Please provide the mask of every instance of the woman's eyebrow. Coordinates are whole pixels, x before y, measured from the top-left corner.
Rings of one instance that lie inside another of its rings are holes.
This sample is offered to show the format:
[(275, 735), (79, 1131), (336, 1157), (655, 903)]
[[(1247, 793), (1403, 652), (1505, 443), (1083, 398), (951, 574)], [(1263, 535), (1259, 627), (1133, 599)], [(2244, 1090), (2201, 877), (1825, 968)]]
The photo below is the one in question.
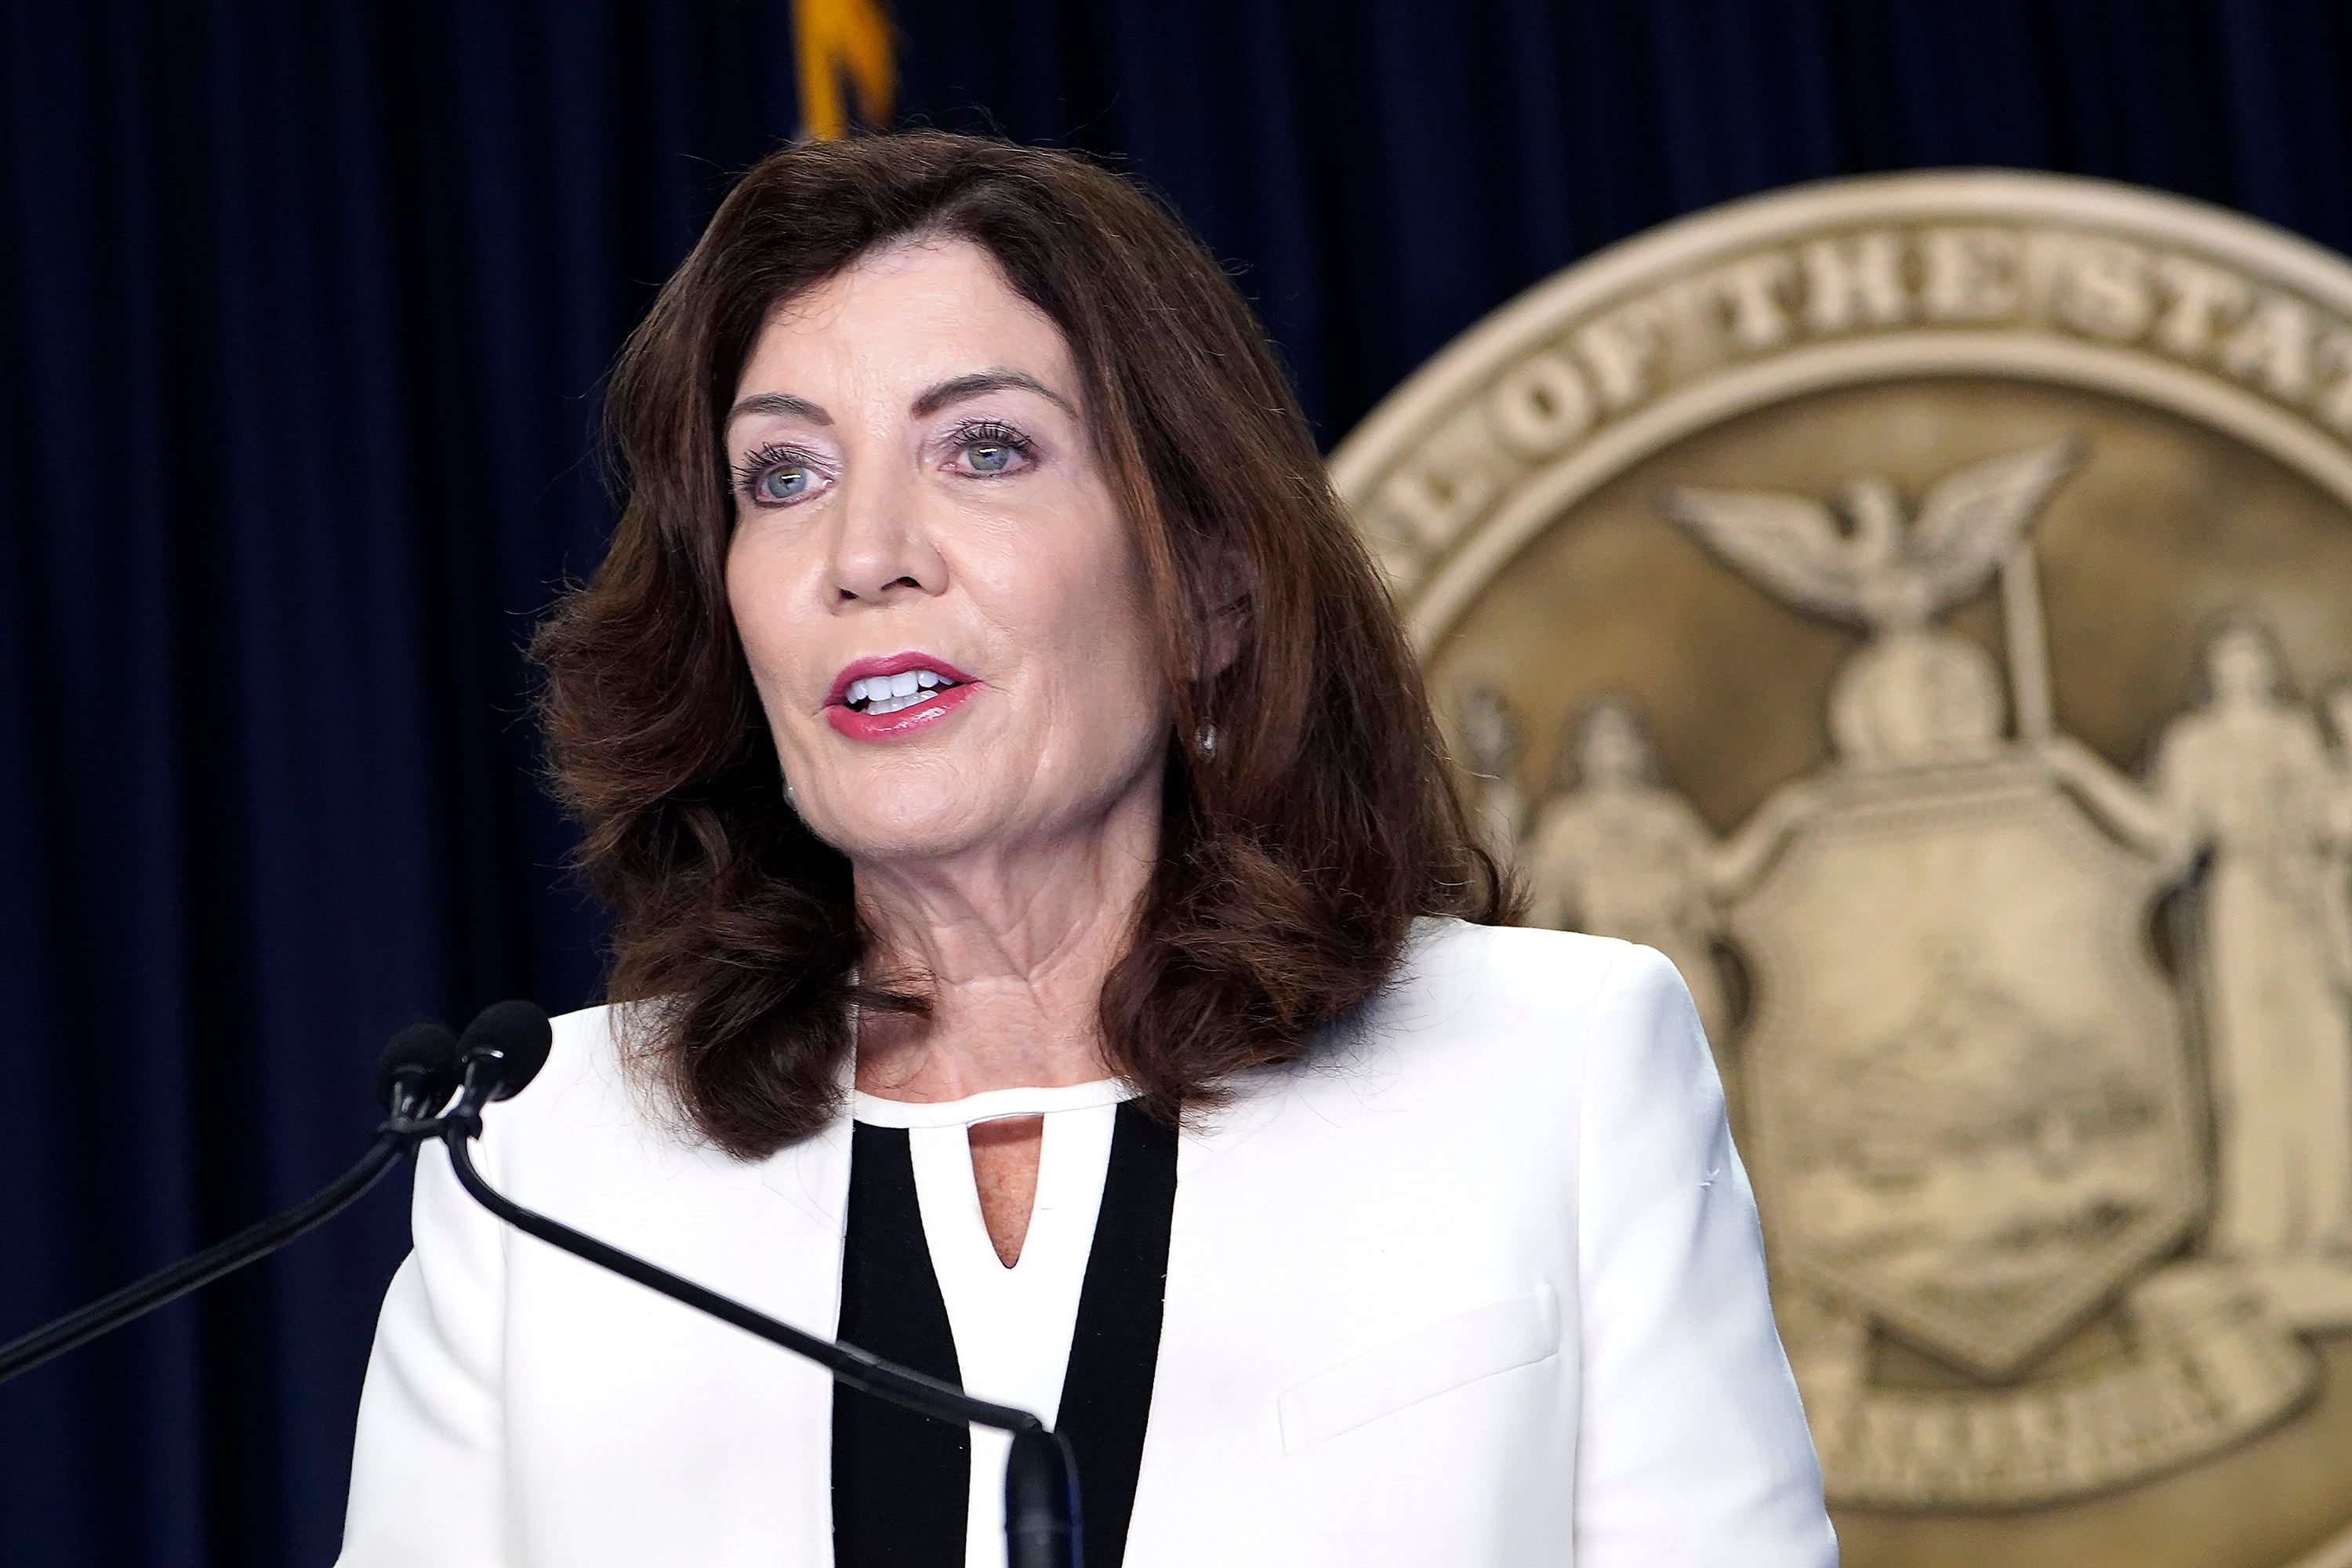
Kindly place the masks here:
[(782, 393), (762, 393), (742, 398), (730, 408), (727, 416), (729, 425), (744, 416), (758, 415), (801, 418), (818, 425), (831, 426), (834, 422), (830, 415), (819, 405), (806, 399)]
[(1075, 419), (1078, 416), (1069, 402), (1034, 376), (1016, 370), (996, 368), (967, 374), (938, 384), (919, 395), (910, 405), (910, 413), (919, 417), (928, 416), (954, 403), (999, 390), (1016, 389), (1031, 391), (1049, 399)]

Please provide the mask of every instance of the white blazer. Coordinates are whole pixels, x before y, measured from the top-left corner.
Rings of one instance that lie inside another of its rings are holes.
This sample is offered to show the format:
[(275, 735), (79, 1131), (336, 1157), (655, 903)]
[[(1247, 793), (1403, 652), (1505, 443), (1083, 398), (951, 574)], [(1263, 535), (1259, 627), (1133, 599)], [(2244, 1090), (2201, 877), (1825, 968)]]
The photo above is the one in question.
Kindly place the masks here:
[[(1133, 1568), (1273, 1567), (1832, 1568), (1837, 1559), (1812, 1447), (1768, 1302), (1757, 1215), (1697, 1019), (1674, 967), (1652, 950), (1590, 937), (1430, 921), (1418, 930), (1396, 984), (1359, 1017), (1329, 1031), (1310, 1064), (1247, 1077), (1232, 1108), (1181, 1139), (1161, 1348), (1125, 1561)], [(413, 1252), (391, 1284), (362, 1402), (342, 1568), (711, 1568), (831, 1563), (829, 1382), (785, 1353), (503, 1227), (463, 1195), (436, 1145), (417, 1173)], [(825, 1331), (835, 1322), (848, 1172), (848, 1121), (757, 1164), (736, 1162), (677, 1133), (624, 1082), (603, 1008), (560, 1019), (552, 1059), (527, 1092), (489, 1110), (478, 1162), (511, 1196), (791, 1322)]]

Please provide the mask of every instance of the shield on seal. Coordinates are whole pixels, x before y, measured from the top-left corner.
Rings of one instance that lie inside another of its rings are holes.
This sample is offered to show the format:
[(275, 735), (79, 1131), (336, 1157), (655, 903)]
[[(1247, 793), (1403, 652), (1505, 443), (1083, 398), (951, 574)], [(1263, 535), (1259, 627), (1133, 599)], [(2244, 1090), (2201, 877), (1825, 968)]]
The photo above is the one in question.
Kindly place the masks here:
[(2017, 1373), (2179, 1239), (2204, 1201), (2191, 1093), (2177, 1009), (2147, 942), (2157, 870), (2110, 839), (2035, 762), (2005, 762), (1828, 780), (1825, 801), (1731, 918), (1753, 972), (1757, 1004), (1744, 1047), (1749, 1152), (1774, 1224), (1775, 1263), (1856, 1304), (1915, 1346), (1992, 1379)]

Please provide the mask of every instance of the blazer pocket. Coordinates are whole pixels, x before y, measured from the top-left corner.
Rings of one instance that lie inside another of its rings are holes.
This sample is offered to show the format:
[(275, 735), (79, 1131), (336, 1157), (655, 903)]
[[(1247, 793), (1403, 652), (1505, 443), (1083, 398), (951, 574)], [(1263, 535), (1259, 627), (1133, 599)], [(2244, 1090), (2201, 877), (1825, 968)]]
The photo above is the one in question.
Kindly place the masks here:
[(1277, 1408), (1285, 1451), (1291, 1454), (1453, 1389), (1545, 1359), (1560, 1350), (1558, 1300), (1549, 1284), (1540, 1284), (1526, 1294), (1445, 1319), (1378, 1347), (1291, 1387), (1278, 1397)]

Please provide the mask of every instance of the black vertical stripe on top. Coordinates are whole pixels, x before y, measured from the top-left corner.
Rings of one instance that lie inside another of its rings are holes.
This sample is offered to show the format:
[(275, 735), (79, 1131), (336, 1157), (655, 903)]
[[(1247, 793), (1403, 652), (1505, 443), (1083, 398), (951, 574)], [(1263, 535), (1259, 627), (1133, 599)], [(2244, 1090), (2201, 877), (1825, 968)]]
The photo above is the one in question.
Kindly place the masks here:
[[(1081, 1527), (1087, 1568), (1120, 1568), (1154, 1390), (1176, 1183), (1178, 1139), (1129, 1103), (1119, 1105), (1055, 1425), (1072, 1445), (1079, 1478)], [(965, 1559), (971, 1449), (965, 1431), (836, 1384), (833, 1408), (833, 1503), (836, 1568), (959, 1568)], [(854, 1133), (838, 1337), (905, 1366), (961, 1385), (960, 1362), (921, 1220), (907, 1131), (859, 1124)]]
[(1177, 1169), (1178, 1136), (1129, 1101), (1118, 1106), (1102, 1200), (1082, 1289), (1056, 1426), (1072, 1446), (1078, 1474), (1082, 1528), (1087, 1568), (1118, 1568), (1123, 1557), (1152, 1397), (1162, 1320)]
[[(971, 1464), (969, 1431), (835, 1384), (833, 1408), (833, 1519), (836, 1568), (961, 1568), (965, 1562)], [(951, 1329), (923, 1231), (907, 1130), (855, 1124), (837, 1337), (901, 1365), (960, 1386), (960, 1368)]]

